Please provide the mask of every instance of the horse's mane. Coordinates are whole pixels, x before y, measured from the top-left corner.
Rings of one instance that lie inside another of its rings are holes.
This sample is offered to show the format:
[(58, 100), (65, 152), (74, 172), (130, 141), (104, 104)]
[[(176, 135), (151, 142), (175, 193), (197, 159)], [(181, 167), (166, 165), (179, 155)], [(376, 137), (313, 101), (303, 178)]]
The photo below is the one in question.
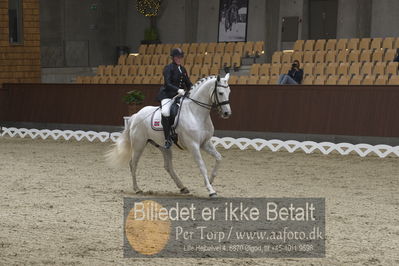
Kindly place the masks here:
[(202, 78), (195, 83), (192, 88), (192, 92), (195, 93), (200, 86), (201, 88), (201, 85), (207, 81), (218, 77), (214, 75), (213, 75), (211, 76), (210, 76)]

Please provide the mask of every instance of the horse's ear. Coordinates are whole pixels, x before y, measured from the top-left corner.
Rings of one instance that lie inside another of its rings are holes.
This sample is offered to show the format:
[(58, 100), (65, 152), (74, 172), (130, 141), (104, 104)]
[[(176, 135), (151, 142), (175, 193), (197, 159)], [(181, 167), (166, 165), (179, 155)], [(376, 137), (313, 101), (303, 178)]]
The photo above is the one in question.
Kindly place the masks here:
[(220, 75), (217, 75), (217, 82), (220, 82)]
[(228, 82), (230, 75), (228, 72), (225, 77), (226, 82)]

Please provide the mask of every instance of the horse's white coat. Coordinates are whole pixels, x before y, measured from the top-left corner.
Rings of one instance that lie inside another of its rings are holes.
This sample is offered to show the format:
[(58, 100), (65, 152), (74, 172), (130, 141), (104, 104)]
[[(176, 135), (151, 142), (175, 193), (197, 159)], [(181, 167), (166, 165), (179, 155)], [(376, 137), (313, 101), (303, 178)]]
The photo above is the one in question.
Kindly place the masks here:
[[(192, 154), (199, 167), (209, 193), (212, 197), (217, 194), (211, 184), (216, 176), (219, 165), (222, 158), (210, 141), (214, 132), (214, 128), (210, 116), (210, 110), (199, 105), (193, 101), (191, 99), (209, 105), (214, 104), (215, 98), (212, 94), (216, 84), (218, 84), (216, 94), (220, 103), (229, 100), (230, 89), (228, 85), (229, 74), (228, 74), (217, 83), (217, 78), (218, 77), (208, 77), (198, 82), (193, 87), (190, 93), (190, 99), (185, 99), (182, 104), (180, 118), (176, 131), (179, 137), (179, 144)], [(151, 140), (160, 146), (159, 148), (164, 156), (165, 169), (170, 175), (180, 190), (184, 193), (188, 191), (184, 186), (174, 171), (172, 161), (172, 151), (162, 148), (165, 141), (163, 131), (156, 131), (151, 128), (151, 116), (159, 107), (147, 106), (142, 109), (137, 113), (130, 117), (128, 124), (112, 150), (108, 153), (107, 157), (112, 164), (117, 165), (125, 164), (129, 163), (133, 181), (133, 188), (135, 192), (141, 192), (136, 179), (136, 170), (139, 159), (148, 141)], [(207, 169), (200, 153), (200, 148), (215, 158), (215, 165), (209, 178), (207, 173)], [(228, 118), (231, 114), (231, 109), (229, 104), (218, 106), (218, 111), (222, 118)]]

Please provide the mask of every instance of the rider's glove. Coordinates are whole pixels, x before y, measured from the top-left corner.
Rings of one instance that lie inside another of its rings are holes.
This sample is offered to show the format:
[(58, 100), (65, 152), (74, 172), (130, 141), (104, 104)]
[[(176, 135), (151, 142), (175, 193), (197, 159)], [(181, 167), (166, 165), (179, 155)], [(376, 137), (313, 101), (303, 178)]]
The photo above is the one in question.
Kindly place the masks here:
[(179, 95), (183, 96), (185, 93), (186, 92), (182, 89), (180, 89), (177, 91)]

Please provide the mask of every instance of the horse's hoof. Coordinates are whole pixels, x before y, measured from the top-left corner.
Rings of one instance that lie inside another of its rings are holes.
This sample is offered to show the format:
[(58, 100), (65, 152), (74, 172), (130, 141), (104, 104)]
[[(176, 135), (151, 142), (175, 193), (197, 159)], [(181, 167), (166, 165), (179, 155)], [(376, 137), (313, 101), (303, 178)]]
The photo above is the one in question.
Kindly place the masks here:
[(135, 191), (135, 194), (143, 194), (143, 191), (142, 190), (139, 190)]
[(191, 192), (185, 187), (180, 190), (180, 192), (183, 194), (187, 194)]
[(217, 193), (215, 192), (208, 195), (210, 196), (208, 197), (213, 198), (217, 198)]

